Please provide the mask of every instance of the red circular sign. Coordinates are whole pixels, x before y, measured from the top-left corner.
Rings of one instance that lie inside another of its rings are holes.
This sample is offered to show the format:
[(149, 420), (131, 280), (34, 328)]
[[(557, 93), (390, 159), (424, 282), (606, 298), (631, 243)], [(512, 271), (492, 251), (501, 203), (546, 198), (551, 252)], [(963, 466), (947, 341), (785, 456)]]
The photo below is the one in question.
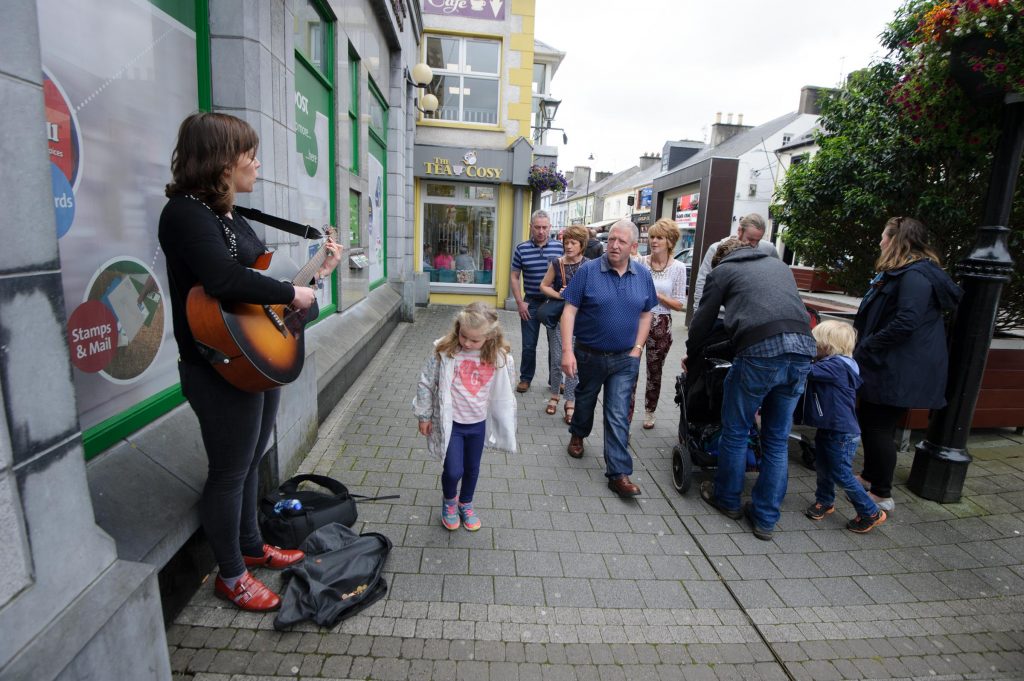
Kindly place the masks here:
[(79, 133), (72, 108), (59, 85), (48, 73), (44, 72), (43, 87), (46, 118), (46, 134), (48, 142), (48, 152), (50, 161), (56, 165), (74, 188), (78, 178), (80, 162), (80, 146)]
[(117, 321), (112, 311), (100, 301), (86, 301), (77, 307), (72, 313), (67, 326), (67, 336), (72, 363), (83, 372), (94, 373), (103, 369), (111, 362), (117, 349)]

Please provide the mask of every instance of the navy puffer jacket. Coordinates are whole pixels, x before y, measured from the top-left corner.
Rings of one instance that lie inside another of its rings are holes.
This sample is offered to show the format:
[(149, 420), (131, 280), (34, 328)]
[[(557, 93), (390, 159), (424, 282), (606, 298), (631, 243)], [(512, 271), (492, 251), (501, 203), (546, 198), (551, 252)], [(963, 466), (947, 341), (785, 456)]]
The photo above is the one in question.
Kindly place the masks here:
[(943, 312), (955, 308), (963, 292), (942, 269), (929, 260), (920, 260), (899, 269), (882, 273), (879, 280), (862, 300), (854, 322), (859, 338), (853, 357), (858, 363), (863, 381), (858, 397), (873, 403), (898, 407), (938, 409), (944, 406), (948, 358)]

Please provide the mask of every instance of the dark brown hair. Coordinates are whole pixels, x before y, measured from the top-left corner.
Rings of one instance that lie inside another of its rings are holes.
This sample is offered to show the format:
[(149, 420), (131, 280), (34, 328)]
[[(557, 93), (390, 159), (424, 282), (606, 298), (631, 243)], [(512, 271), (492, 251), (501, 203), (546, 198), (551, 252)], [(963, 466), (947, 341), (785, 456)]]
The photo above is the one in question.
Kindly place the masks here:
[(913, 217), (893, 217), (888, 220), (884, 229), (889, 238), (887, 246), (880, 255), (875, 264), (876, 271), (888, 271), (900, 268), (918, 260), (928, 259), (941, 267), (941, 259), (928, 243), (928, 236), (927, 229), (923, 222)]
[(729, 255), (737, 250), (745, 248), (753, 248), (736, 237), (729, 237), (721, 242), (712, 258), (711, 264), (712, 268), (717, 267), (719, 263)]
[(259, 142), (257, 133), (248, 123), (234, 116), (220, 113), (198, 112), (187, 117), (180, 125), (176, 145), (171, 158), (172, 182), (166, 186), (165, 193), (168, 197), (190, 194), (201, 200), (222, 216), (230, 211), (234, 200), (234, 190), (224, 175), (238, 163), (239, 158), (244, 155), (255, 156)]
[(581, 245), (581, 249), (585, 250), (590, 237), (589, 234), (589, 230), (585, 227), (578, 225), (567, 227), (562, 233), (562, 239), (563, 245), (566, 240), (573, 240), (577, 242)]

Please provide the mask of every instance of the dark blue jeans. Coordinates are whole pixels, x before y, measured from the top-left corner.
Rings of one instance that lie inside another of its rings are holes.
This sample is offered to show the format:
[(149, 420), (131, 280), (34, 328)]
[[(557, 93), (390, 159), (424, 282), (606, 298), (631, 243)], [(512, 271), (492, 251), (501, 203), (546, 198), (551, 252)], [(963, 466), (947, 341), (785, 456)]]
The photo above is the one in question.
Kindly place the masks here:
[(815, 438), (815, 466), (817, 477), (817, 484), (815, 496), (816, 502), (827, 508), (834, 504), (836, 487), (843, 489), (859, 515), (863, 517), (874, 516), (878, 511), (878, 507), (854, 476), (852, 466), (860, 436), (852, 433), (844, 433), (832, 430), (818, 429)]
[(208, 461), (208, 474), (199, 504), (200, 516), (206, 536), (224, 578), (237, 577), (245, 571), (242, 555), (259, 556), (263, 554), (263, 542), (257, 519), (258, 468), (272, 434), (280, 397), (280, 389), (257, 393), (244, 392), (230, 385), (209, 366), (178, 362), (182, 391), (197, 416)]
[[(452, 499), (459, 495), (459, 501), (464, 504), (472, 502), (479, 475), (485, 436), (486, 420), (473, 424), (464, 424), (453, 422), (451, 435), (443, 466), (442, 479), (442, 488), (445, 499)], [(460, 479), (462, 484), (460, 490), (459, 485)]]
[(639, 373), (640, 359), (630, 356), (628, 352), (612, 354), (592, 354), (576, 346), (575, 351), (579, 381), (576, 391), (575, 411), (569, 429), (571, 434), (586, 438), (592, 431), (598, 393), (604, 387), (604, 455), (606, 466), (606, 477), (612, 479), (633, 473), (633, 461), (628, 449), (630, 423), (628, 417), (632, 397)]
[(739, 509), (744, 482), (748, 435), (760, 406), (761, 412), (761, 428), (760, 437), (762, 453), (758, 477), (751, 494), (753, 520), (757, 527), (764, 530), (773, 529), (780, 515), (779, 510), (788, 485), (788, 437), (796, 404), (804, 389), (806, 377), (810, 368), (810, 357), (788, 353), (780, 356), (768, 358), (736, 357), (723, 385), (722, 430), (715, 482), (715, 497), (726, 508)]
[[(521, 320), (522, 350), (522, 360), (520, 364), (520, 380), (528, 383), (532, 383), (536, 370), (536, 351), (539, 339), (540, 330), (542, 326), (537, 318), (537, 309), (545, 300), (539, 299), (527, 298), (530, 320)], [(553, 337), (560, 332), (557, 328), (553, 330), (545, 327), (547, 334), (549, 357), (549, 365), (552, 360), (551, 355), (551, 349)], [(558, 357), (556, 364), (561, 363)], [(552, 381), (549, 375), (549, 383)]]

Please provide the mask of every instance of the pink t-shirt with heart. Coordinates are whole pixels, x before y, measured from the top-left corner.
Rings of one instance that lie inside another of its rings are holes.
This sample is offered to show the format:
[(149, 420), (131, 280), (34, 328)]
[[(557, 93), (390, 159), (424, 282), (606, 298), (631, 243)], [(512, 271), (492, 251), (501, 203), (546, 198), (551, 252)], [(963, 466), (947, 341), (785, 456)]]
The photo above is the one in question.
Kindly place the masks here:
[(495, 373), (495, 366), (480, 363), (480, 352), (461, 349), (455, 355), (455, 371), (451, 389), (454, 422), (465, 424), (474, 424), (486, 420), (488, 403)]

